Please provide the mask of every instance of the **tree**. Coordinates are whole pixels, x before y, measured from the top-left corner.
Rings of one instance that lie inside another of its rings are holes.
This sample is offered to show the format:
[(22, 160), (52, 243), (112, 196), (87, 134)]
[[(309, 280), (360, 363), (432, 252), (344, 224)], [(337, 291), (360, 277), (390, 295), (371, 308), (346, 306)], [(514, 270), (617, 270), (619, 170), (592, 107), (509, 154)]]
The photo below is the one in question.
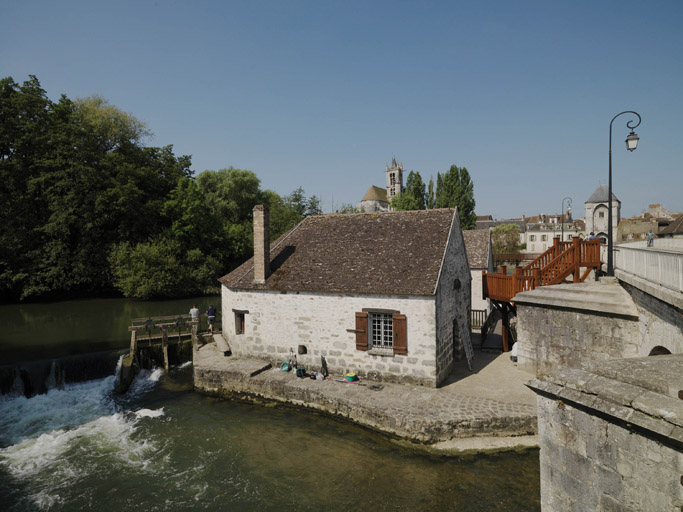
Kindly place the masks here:
[(425, 210), (426, 198), (425, 185), (419, 172), (415, 172), (411, 170), (408, 175), (406, 183), (406, 189), (405, 193), (413, 197), (416, 203), (417, 208), (409, 208), (412, 209)]
[(419, 200), (409, 193), (405, 192), (393, 197), (391, 201), (391, 206), (395, 211), (417, 210), (421, 209)]
[(74, 103), (83, 123), (90, 127), (93, 136), (104, 152), (108, 152), (127, 144), (139, 145), (143, 138), (153, 135), (145, 123), (139, 120), (129, 113), (124, 112), (112, 105), (104, 98), (98, 95), (76, 99)]
[(476, 227), (476, 215), (474, 211), (475, 205), (473, 190), (473, 185), (466, 167), (459, 168), (453, 164), (448, 171), (442, 175), (437, 172), (437, 186), (435, 200), (437, 208), (457, 208), (462, 229), (472, 229)]
[(148, 132), (142, 123), (98, 97), (74, 101), (63, 95), (56, 103), (49, 100), (36, 77), (31, 76), (21, 87), (11, 78), (0, 79), (0, 195), (3, 199), (0, 203), (0, 300), (23, 300), (31, 298), (93, 294), (111, 290), (113, 285), (110, 267), (103, 266), (114, 246), (124, 241), (136, 244), (169, 227), (162, 213), (164, 203), (179, 179), (189, 175), (190, 157), (174, 157), (171, 148), (145, 148), (140, 141)]
[(493, 249), (494, 254), (516, 254), (521, 250), (520, 237), (520, 230), (518, 225), (514, 224), (501, 224), (493, 228), (491, 236)]
[(433, 209), (435, 206), (435, 198), (434, 185), (434, 181), (432, 177), (430, 177), (426, 202), (426, 208), (429, 209)]

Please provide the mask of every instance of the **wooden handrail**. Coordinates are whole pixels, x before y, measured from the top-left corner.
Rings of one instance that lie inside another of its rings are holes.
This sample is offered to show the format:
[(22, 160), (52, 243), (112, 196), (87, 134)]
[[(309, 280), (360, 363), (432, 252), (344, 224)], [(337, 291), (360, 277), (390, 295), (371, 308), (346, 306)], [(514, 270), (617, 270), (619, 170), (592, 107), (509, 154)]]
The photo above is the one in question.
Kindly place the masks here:
[(574, 282), (580, 282), (588, 275), (588, 271), (582, 276), (580, 272), (581, 267), (596, 269), (600, 267), (600, 243), (598, 239), (587, 241), (575, 239), (570, 242), (561, 242), (555, 237), (553, 246), (533, 261), (524, 267), (516, 267), (514, 275), (507, 275), (507, 267), (501, 266), (501, 273), (483, 273), (482, 285), (483, 297), (508, 302), (518, 293), (535, 289), (536, 287), (562, 283), (570, 274), (574, 274)]

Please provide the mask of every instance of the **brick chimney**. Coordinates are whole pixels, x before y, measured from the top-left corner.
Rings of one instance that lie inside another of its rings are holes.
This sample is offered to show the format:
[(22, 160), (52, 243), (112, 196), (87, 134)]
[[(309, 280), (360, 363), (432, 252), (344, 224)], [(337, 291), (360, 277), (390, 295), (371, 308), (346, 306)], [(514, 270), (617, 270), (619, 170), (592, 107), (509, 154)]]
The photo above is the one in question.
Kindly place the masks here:
[(267, 206), (263, 205), (256, 205), (253, 210), (254, 248), (254, 283), (263, 284), (270, 274), (270, 253), (269, 230), (269, 210)]

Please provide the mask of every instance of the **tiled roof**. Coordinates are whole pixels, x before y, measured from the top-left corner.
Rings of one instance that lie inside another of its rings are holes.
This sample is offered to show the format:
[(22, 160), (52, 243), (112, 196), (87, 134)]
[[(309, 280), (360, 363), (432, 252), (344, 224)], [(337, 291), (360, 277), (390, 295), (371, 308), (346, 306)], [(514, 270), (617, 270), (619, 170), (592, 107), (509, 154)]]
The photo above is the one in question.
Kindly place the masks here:
[(372, 185), (368, 190), (362, 199), (362, 201), (370, 200), (374, 200), (379, 201), (388, 202), (387, 197), (387, 193), (386, 189), (385, 189)]
[(487, 269), (488, 265), (489, 240), (490, 232), (486, 230), (476, 229), (463, 231), (463, 235), (470, 269)]
[(659, 231), (659, 234), (683, 234), (683, 214), (681, 214), (676, 217), (676, 219), (670, 223), (667, 227)]
[(232, 289), (349, 293), (411, 295), (433, 296), (455, 211), (454, 208), (416, 211), (349, 214), (330, 214), (308, 217), (289, 232), (271, 244), (271, 274), (263, 285), (254, 283), (252, 258), (218, 281)]
[[(596, 189), (590, 197), (585, 203), (594, 203), (609, 202), (609, 188), (606, 184), (601, 184)], [(619, 201), (613, 191), (612, 194), (612, 201)]]

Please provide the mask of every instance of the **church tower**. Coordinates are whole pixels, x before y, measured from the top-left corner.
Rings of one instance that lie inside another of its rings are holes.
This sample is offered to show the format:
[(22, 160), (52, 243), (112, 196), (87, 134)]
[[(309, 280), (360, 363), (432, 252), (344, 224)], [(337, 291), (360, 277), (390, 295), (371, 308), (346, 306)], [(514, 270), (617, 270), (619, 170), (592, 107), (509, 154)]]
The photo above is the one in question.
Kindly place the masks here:
[(397, 163), (396, 159), (392, 158), (391, 167), (387, 166), (386, 168), (387, 184), (386, 188), (387, 192), (387, 199), (390, 204), (392, 198), (404, 191), (403, 184), (403, 164)]

